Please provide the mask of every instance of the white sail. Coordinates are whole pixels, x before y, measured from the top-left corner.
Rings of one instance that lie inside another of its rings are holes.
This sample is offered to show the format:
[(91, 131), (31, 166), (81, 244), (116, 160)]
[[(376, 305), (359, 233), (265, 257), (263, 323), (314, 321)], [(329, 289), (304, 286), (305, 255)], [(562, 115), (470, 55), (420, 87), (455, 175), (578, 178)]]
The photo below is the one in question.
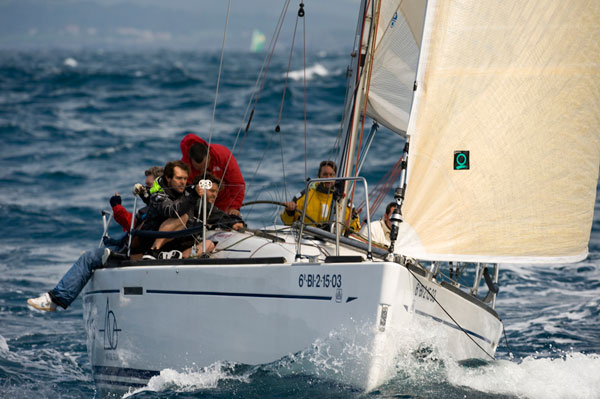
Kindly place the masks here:
[(406, 131), (409, 117), (423, 24), (426, 1), (418, 0), (382, 1), (380, 12), (372, 74), (368, 101), (367, 114), (371, 117), (390, 129), (400, 134), (404, 135)]
[[(465, 0), (459, 1), (429, 0), (419, 66), (418, 86), (408, 132), (411, 138), (406, 199), (403, 209), (404, 221), (396, 252), (424, 259), (494, 262), (556, 263), (581, 260), (586, 257), (592, 221), (600, 161), (600, 2), (596, 0), (551, 0), (527, 1)], [(455, 168), (455, 153), (459, 158)]]

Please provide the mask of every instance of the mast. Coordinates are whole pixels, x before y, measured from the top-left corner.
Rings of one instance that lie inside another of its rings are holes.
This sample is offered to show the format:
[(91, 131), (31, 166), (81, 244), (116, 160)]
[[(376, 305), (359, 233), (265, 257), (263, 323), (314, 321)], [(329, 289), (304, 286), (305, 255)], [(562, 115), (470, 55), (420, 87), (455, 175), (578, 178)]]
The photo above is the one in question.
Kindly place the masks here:
[[(363, 0), (361, 4), (362, 13), (359, 17), (357, 32), (360, 32), (359, 50), (353, 65), (352, 78), (355, 83), (358, 79), (358, 86), (352, 96), (346, 97), (346, 102), (343, 126), (347, 133), (344, 143), (344, 149), (341, 155), (339, 177), (354, 177), (355, 157), (358, 135), (361, 129), (365, 115), (363, 111), (365, 107), (374, 52), (377, 27), (381, 0), (371, 0), (367, 2)], [(344, 182), (343, 193), (341, 200), (337, 204), (337, 215), (344, 215), (350, 193), (354, 183)], [(339, 232), (339, 224), (336, 222), (336, 232)]]

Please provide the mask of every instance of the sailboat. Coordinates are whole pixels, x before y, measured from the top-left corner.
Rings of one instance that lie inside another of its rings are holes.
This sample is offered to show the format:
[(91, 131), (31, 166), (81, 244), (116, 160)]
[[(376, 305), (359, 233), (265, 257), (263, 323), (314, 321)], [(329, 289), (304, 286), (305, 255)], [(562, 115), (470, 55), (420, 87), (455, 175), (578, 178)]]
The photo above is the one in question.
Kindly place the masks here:
[[(500, 263), (564, 263), (581, 261), (587, 254), (600, 161), (600, 53), (599, 44), (600, 3), (592, 0), (538, 0), (529, 2), (476, 0), (363, 0), (360, 6), (355, 47), (352, 54), (342, 130), (346, 133), (339, 178), (347, 195), (355, 184), (366, 185), (355, 162), (362, 122), (369, 117), (407, 139), (404, 151), (377, 155), (404, 159), (404, 167), (395, 197), (397, 204), (391, 248), (383, 249), (373, 246), (369, 234), (364, 242), (341, 235), (338, 222), (330, 232), (303, 224), (244, 231), (210, 231), (206, 236), (219, 244), (210, 258), (118, 262), (96, 271), (83, 293), (84, 316), (94, 380), (99, 388), (114, 389), (143, 386), (163, 369), (188, 370), (224, 361), (253, 365), (266, 364), (300, 353), (330, 338), (328, 353), (339, 365), (329, 377), (371, 391), (393, 376), (397, 343), (406, 327), (424, 332), (435, 330), (438, 346), (456, 360), (493, 359), (504, 328), (495, 308)], [(474, 267), (474, 283), (466, 287), (455, 277), (466, 264)], [(478, 291), (483, 278), (489, 290), (484, 298)], [(337, 208), (345, 209), (346, 194)], [(447, 266), (452, 274), (444, 277)]]

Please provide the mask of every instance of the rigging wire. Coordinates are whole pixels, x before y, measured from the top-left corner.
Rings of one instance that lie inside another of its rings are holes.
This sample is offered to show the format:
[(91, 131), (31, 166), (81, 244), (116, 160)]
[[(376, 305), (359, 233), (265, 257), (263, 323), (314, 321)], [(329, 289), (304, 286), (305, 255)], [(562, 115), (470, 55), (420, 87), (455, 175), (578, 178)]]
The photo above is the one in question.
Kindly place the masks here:
[(261, 84), (256, 96), (245, 131), (248, 132), (251, 124), (256, 107), (264, 86), (272, 57), (274, 53), (275, 45), (278, 40), (285, 17), (290, 1), (291, 0), (287, 0), (282, 11), (282, 13), (278, 22), (278, 26), (276, 29), (275, 39), (272, 40), (271, 47), (269, 53), (268, 60)]
[(225, 25), (219, 64), (215, 96), (213, 106), (212, 116), (209, 128), (208, 149), (203, 176), (203, 179), (206, 179), (206, 175), (208, 167), (208, 163), (211, 143), (213, 131), (216, 109), (218, 99), (222, 69), (224, 57), (224, 52), (226, 43), (228, 27), (230, 12), (231, 0), (229, 0), (228, 3), (225, 22)]
[[(225, 44), (227, 41), (227, 30), (229, 26), (229, 16), (231, 9), (231, 0), (227, 1), (227, 12), (225, 16), (225, 28), (223, 34), (223, 41), (221, 44), (221, 55), (219, 58), (219, 71), (217, 75), (217, 86), (215, 90), (215, 100), (213, 103), (213, 108), (212, 117), (210, 121), (210, 125), (208, 129), (208, 147), (210, 151), (210, 144), (212, 139), (213, 129), (215, 121), (215, 114), (217, 110), (217, 102), (219, 98), (219, 88), (221, 84), (221, 74), (223, 70), (223, 61), (225, 54)], [(206, 172), (208, 167), (208, 163), (207, 161), (204, 167), (204, 178), (206, 178)]]
[[(398, 178), (401, 172), (402, 157), (400, 158), (381, 179), (369, 193), (369, 199), (376, 195), (375, 199), (370, 202), (370, 207), (369, 211), (371, 215), (375, 214), (381, 205), (386, 196), (390, 191), (394, 183)], [(366, 204), (364, 200), (356, 207), (360, 213)]]
[[(287, 0), (283, 7), (283, 8), (270, 41), (269, 48), (266, 54), (256, 79), (253, 91), (250, 97), (244, 114), (242, 118), (241, 123), (236, 136), (236, 143), (244, 126), (244, 122), (249, 112), (252, 113), (248, 120), (242, 141), (240, 144), (240, 151), (243, 146), (244, 140), (249, 129), (250, 123), (253, 117), (255, 107), (262, 91), (269, 67), (278, 39), (281, 28), (282, 27), (290, 0)], [(253, 102), (255, 102), (251, 112), (250, 109)]]
[[(261, 157), (253, 174), (250, 180), (252, 183), (257, 176), (260, 166), (262, 163), (271, 145), (273, 139), (273, 135), (269, 135), (269, 140), (267, 143), (267, 145), (262, 153)], [(246, 217), (250, 218), (249, 217), (251, 213), (251, 207), (250, 210), (246, 213)], [(259, 195), (260, 197), (260, 192)]]
[[(353, 130), (353, 117), (356, 106), (356, 101), (359, 83), (362, 72), (362, 67), (361, 63), (362, 57), (362, 47), (368, 8), (372, 0), (363, 1), (362, 18), (362, 22), (357, 29), (355, 37), (354, 48), (356, 59), (354, 68), (356, 69), (353, 85), (347, 84), (345, 99), (345, 104), (351, 102), (350, 106), (344, 108), (344, 116), (340, 124), (340, 128), (337, 135), (334, 148), (330, 151), (330, 155), (334, 154), (335, 159), (339, 159), (338, 168), (338, 175), (347, 175), (347, 161), (345, 160), (348, 149), (348, 144), (350, 140), (349, 132)], [(345, 129), (344, 122), (346, 119), (350, 122)], [(352, 76), (347, 76), (347, 82), (351, 81)], [(348, 70), (347, 74), (351, 73)]]
[[(359, 83), (362, 72), (361, 64), (362, 54), (361, 55), (365, 23), (367, 15), (367, 10), (372, 0), (363, 0), (362, 23), (357, 28), (353, 49), (353, 51), (356, 55), (356, 60), (354, 66), (356, 70), (353, 87), (350, 83), (352, 79), (351, 70), (347, 70), (347, 81), (344, 105), (344, 114), (340, 123), (340, 127), (333, 146), (329, 153), (329, 159), (339, 159), (337, 175), (346, 175), (347, 162), (345, 162), (345, 158), (348, 151), (348, 144), (350, 140), (349, 132), (353, 129), (353, 117), (356, 106), (356, 101)], [(347, 117), (350, 122), (345, 130), (344, 123)], [(351, 216), (353, 212), (348, 212), (348, 225)], [(349, 102), (351, 102), (350, 106), (345, 105)], [(330, 210), (330, 215), (334, 214)], [(345, 145), (341, 145), (343, 141)], [(360, 35), (357, 34), (360, 30)]]
[[(226, 14), (224, 31), (221, 50), (215, 93), (212, 116), (209, 128), (209, 133), (207, 149), (207, 154), (205, 158), (205, 162), (203, 174), (203, 179), (206, 179), (206, 176), (210, 159), (210, 151), (215, 117), (221, 79), (224, 56), (224, 52), (226, 43), (229, 20), (231, 4), (231, 0), (228, 0), (228, 4)], [(224, 176), (228, 165), (233, 153), (231, 153), (227, 162), (225, 170), (222, 176)], [(220, 190), (224, 179), (221, 179), (218, 189)], [(210, 208), (209, 213), (211, 213), (214, 206), (214, 202)]]
[(307, 91), (306, 68), (306, 22), (305, 13), (303, 7), (304, 5), (302, 0), (300, 4), (301, 5), (303, 21), (303, 78), (304, 100), (304, 150), (305, 155), (304, 160), (305, 171), (304, 180), (308, 179), (307, 166)]
[(376, 133), (379, 127), (378, 121), (373, 120), (372, 126), (371, 128), (364, 147), (359, 151), (361, 151), (360, 156), (360, 160), (358, 164), (357, 175), (361, 173), (360, 172), (364, 163), (373, 141)]
[(283, 185), (284, 197), (286, 198), (288, 197), (287, 192), (286, 180), (285, 175), (285, 164), (284, 160), (283, 143), (282, 135), (283, 134), (279, 133), (280, 145), (280, 149), (281, 161), (282, 169)]
[[(350, 114), (352, 116), (356, 110), (358, 90), (360, 85), (360, 79), (363, 72), (363, 61), (362, 46), (364, 41), (365, 27), (369, 6), (373, 7), (371, 0), (367, 0), (363, 13), (363, 20), (361, 26), (360, 38), (359, 40), (357, 58), (357, 72), (355, 78), (353, 94), (353, 101)], [(346, 146), (342, 150), (342, 158), (346, 157), (350, 140), (350, 136), (346, 135)], [(354, 120), (351, 116), (348, 128), (349, 131), (353, 130)], [(367, 43), (370, 41), (371, 29), (368, 29)], [(349, 160), (345, 161), (345, 172), (349, 172), (347, 169)]]
[[(232, 152), (235, 148), (242, 135), (238, 150), (239, 152), (243, 148), (247, 133), (250, 127), (254, 112), (264, 86), (270, 63), (273, 56), (289, 4), (291, 0), (287, 0), (284, 4), (272, 35), (268, 50), (265, 55), (263, 62), (255, 81), (253, 90), (248, 102), (234, 141)], [(271, 144), (272, 136), (270, 134), (269, 141), (252, 177), (246, 185), (246, 192), (254, 185), (254, 181), (261, 166), (267, 151)], [(245, 121), (250, 113), (247, 124)]]
[[(374, 29), (369, 29), (369, 35), (373, 32), (373, 37), (371, 46), (369, 67), (367, 71), (367, 75), (366, 82), (367, 86), (365, 90), (364, 106), (363, 107), (359, 141), (356, 153), (356, 159), (354, 167), (354, 172), (353, 176), (358, 176), (358, 166), (360, 158), (360, 151), (362, 146), (362, 142), (367, 112), (367, 108), (370, 88), (373, 66), (373, 61), (375, 53), (375, 49), (377, 42), (377, 33), (379, 26), (379, 19), (381, 6), (381, 2), (379, 2), (377, 8), (377, 21), (374, 17), (374, 13), (372, 13), (372, 20), (371, 24), (375, 24)], [(352, 185), (352, 193), (349, 202), (352, 204), (354, 200), (354, 196), (356, 187), (356, 183)], [(350, 225), (351, 219), (351, 211), (345, 221), (346, 228)], [(374, 12), (375, 3), (373, 0), (372, 6)]]
[[(280, 132), (280, 126), (284, 104), (286, 94), (289, 80), (289, 76), (295, 43), (296, 36), (298, 23), (300, 16), (298, 13), (296, 20), (290, 50), (287, 69), (285, 77), (284, 84), (278, 117), (277, 124), (275, 128), (275, 132)], [(301, 5), (302, 8), (302, 2)]]
[(281, 122), (284, 104), (289, 80), (289, 76), (293, 55), (298, 24), (299, 19), (304, 15), (303, 6), (302, 1), (300, 4), (300, 8), (297, 15), (290, 50), (290, 52), (287, 69), (285, 77), (284, 85), (278, 118), (276, 127), (274, 132), (279, 133), (280, 143), (280, 148), (282, 168), (283, 180), (284, 195), (287, 199), (287, 191), (285, 175), (285, 166), (283, 150), (283, 135), (281, 132), (280, 124)]
[[(344, 104), (344, 116), (340, 122), (340, 126), (333, 146), (329, 154), (329, 159), (339, 159), (339, 170), (341, 171), (345, 151), (342, 145), (343, 138), (347, 131), (351, 129), (351, 123), (345, 131), (344, 129), (344, 121), (347, 114), (351, 115), (355, 107), (357, 87), (357, 83), (359, 79), (361, 67), (360, 63), (362, 42), (363, 42), (364, 25), (366, 18), (366, 10), (368, 7), (368, 2), (362, 10), (362, 24), (358, 25), (354, 36), (353, 53), (356, 58), (354, 69), (355, 67), (356, 70), (354, 86), (348, 83), (351, 81), (352, 73), (351, 69), (347, 70), (347, 80)], [(348, 98), (352, 98), (352, 105), (346, 108), (346, 104), (349, 102)]]
[[(252, 95), (250, 97), (245, 112), (243, 116), (234, 141), (223, 175), (226, 173), (231, 158), (239, 140), (241, 133), (244, 128), (244, 123), (254, 100), (254, 107), (252, 110), (238, 149), (239, 151), (243, 147), (244, 141), (251, 122), (253, 113), (263, 88), (269, 67), (276, 45), (290, 0), (286, 0), (272, 36), (268, 51), (264, 58), (263, 63), (256, 79)], [(220, 190), (222, 181), (219, 187)], [(260, 162), (257, 168), (260, 166)], [(261, 77), (263, 78), (261, 82)]]
[(512, 358), (513, 354), (512, 355), (512, 351), (510, 348), (507, 337), (504, 326), (504, 324), (501, 319), (500, 321), (502, 322), (502, 327), (503, 333), (509, 356), (510, 357)]
[(406, 269), (423, 288), (436, 304), (438, 304), (442, 310), (452, 321), (468, 338), (488, 356), (493, 360), (495, 360), (495, 357), (489, 353), (476, 341), (468, 333), (449, 313), (429, 290), (415, 275), (407, 266)]

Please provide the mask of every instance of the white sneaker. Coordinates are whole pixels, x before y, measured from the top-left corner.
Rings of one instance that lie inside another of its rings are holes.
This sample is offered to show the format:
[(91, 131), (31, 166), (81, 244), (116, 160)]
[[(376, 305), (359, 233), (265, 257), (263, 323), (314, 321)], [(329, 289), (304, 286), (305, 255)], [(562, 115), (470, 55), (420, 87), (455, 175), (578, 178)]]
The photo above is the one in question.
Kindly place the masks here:
[(156, 260), (159, 255), (158, 250), (156, 249), (150, 249), (144, 253), (142, 257), (142, 260)]
[(44, 311), (52, 312), (56, 311), (57, 306), (51, 299), (49, 293), (45, 293), (37, 298), (29, 298), (27, 301), (28, 305), (29, 305), (36, 309)]
[(106, 248), (105, 247), (104, 253), (103, 253), (101, 262), (102, 266), (105, 266), (107, 262), (109, 257), (110, 257), (111, 253), (110, 249)]
[(173, 251), (165, 252), (161, 252), (158, 257), (160, 259), (180, 259), (182, 258), (182, 254), (180, 251), (176, 250), (171, 250)]

